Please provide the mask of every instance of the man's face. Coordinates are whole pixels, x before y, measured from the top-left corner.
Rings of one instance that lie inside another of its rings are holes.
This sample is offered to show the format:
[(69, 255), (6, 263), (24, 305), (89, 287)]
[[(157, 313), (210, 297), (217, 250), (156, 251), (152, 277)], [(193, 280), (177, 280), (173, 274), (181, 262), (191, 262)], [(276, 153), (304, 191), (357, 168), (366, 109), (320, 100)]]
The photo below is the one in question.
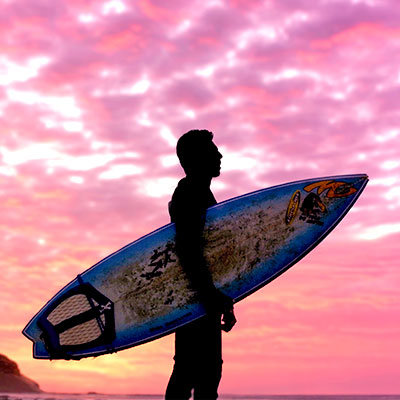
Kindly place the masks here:
[(186, 173), (189, 175), (194, 175), (202, 177), (209, 178), (218, 177), (220, 174), (222, 154), (218, 150), (217, 146), (212, 142), (207, 142), (209, 143), (204, 143), (197, 148), (196, 149), (192, 149), (192, 153), (189, 161), (191, 166), (187, 166)]
[(220, 174), (222, 154), (219, 151), (216, 145), (212, 142), (211, 141), (209, 145), (206, 149), (204, 157), (204, 165), (205, 169), (208, 173), (209, 176), (214, 177), (218, 177)]

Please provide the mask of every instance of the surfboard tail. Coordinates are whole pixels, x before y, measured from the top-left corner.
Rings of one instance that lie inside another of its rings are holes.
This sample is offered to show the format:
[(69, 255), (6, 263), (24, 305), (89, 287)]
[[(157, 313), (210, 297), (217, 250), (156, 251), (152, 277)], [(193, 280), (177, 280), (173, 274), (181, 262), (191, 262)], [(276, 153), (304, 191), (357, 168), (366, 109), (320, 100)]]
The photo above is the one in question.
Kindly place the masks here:
[(95, 289), (90, 283), (86, 283), (78, 276), (78, 285), (71, 288), (45, 308), (35, 323), (36, 327), (40, 333), (36, 340), (32, 339), (24, 328), (23, 333), (34, 341), (33, 358), (68, 359), (81, 359), (80, 353), (92, 348), (102, 346), (109, 352), (113, 351), (112, 343), (115, 338), (114, 305), (112, 301)]

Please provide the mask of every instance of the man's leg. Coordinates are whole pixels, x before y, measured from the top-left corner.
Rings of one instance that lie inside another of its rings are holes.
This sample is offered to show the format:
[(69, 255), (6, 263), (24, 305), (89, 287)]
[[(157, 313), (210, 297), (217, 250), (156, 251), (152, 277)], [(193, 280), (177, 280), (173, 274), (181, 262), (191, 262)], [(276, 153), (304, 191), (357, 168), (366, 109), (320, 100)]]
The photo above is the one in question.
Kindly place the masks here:
[(194, 393), (194, 400), (216, 400), (218, 397), (218, 387), (221, 379), (222, 371), (222, 362), (212, 364), (207, 366), (197, 375), (195, 384)]
[(174, 369), (169, 382), (166, 393), (166, 400), (173, 400), (189, 399), (191, 395), (191, 390), (194, 389), (194, 398), (211, 400), (218, 398), (217, 391), (221, 377), (222, 365), (221, 334), (221, 315), (207, 315), (177, 330), (175, 338), (175, 362)]
[(182, 364), (178, 362), (175, 362), (174, 368), (167, 387), (165, 396), (165, 400), (187, 400), (191, 397), (191, 393), (193, 385), (191, 383), (191, 378), (188, 369)]
[(198, 355), (196, 366), (195, 380), (194, 385), (194, 400), (214, 400), (218, 398), (218, 388), (222, 373), (222, 364), (221, 327), (221, 315), (207, 315), (204, 319), (199, 330), (201, 334), (199, 338)]
[(165, 398), (167, 400), (186, 400), (190, 398), (194, 383), (193, 380), (195, 374), (194, 367), (196, 363), (196, 337), (198, 330), (195, 322), (178, 329), (175, 334), (175, 354), (174, 358), (175, 362), (172, 374), (167, 387)]

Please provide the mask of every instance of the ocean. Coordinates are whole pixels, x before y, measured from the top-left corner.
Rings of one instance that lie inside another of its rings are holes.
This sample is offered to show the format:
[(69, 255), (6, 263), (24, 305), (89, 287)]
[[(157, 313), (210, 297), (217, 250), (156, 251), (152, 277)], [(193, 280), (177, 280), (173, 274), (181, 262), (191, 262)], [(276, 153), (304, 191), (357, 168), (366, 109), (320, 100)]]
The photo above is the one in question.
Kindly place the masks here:
[[(163, 400), (164, 395), (148, 394), (115, 395), (105, 394), (72, 394), (50, 393), (31, 394), (5, 393), (0, 393), (0, 400)], [(400, 395), (237, 395), (221, 394), (219, 398), (221, 400), (400, 400)]]

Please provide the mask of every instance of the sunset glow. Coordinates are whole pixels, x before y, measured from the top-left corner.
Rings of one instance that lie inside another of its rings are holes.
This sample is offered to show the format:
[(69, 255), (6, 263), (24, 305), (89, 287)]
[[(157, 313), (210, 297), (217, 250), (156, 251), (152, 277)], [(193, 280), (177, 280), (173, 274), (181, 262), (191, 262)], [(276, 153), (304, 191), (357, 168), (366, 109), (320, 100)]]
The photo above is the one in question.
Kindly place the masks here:
[(120, 353), (75, 362), (33, 360), (31, 343), (20, 333), (28, 321), (60, 288), (99, 260), (128, 243), (169, 222), (167, 204), (182, 172), (174, 151), (177, 138), (189, 129), (202, 128), (214, 131), (215, 142), (223, 155), (221, 175), (211, 186), (218, 201), (277, 184), (308, 178), (366, 172), (371, 181), (347, 217), (317, 248), (286, 273), (236, 306), (238, 323), (231, 333), (224, 335), (224, 370), (219, 392), (239, 394), (320, 393), (399, 393), (400, 333), (399, 259), (400, 225), (400, 8), (397, 0), (192, 0), (99, 1), (95, 0), (0, 0), (1, 29), (0, 42), (0, 176), (1, 206), (0, 234), (2, 243), (0, 301), (2, 321), (0, 325), (1, 352), (18, 362), (22, 373), (37, 381), (43, 390), (63, 392), (163, 393), (173, 366), (173, 335)]

